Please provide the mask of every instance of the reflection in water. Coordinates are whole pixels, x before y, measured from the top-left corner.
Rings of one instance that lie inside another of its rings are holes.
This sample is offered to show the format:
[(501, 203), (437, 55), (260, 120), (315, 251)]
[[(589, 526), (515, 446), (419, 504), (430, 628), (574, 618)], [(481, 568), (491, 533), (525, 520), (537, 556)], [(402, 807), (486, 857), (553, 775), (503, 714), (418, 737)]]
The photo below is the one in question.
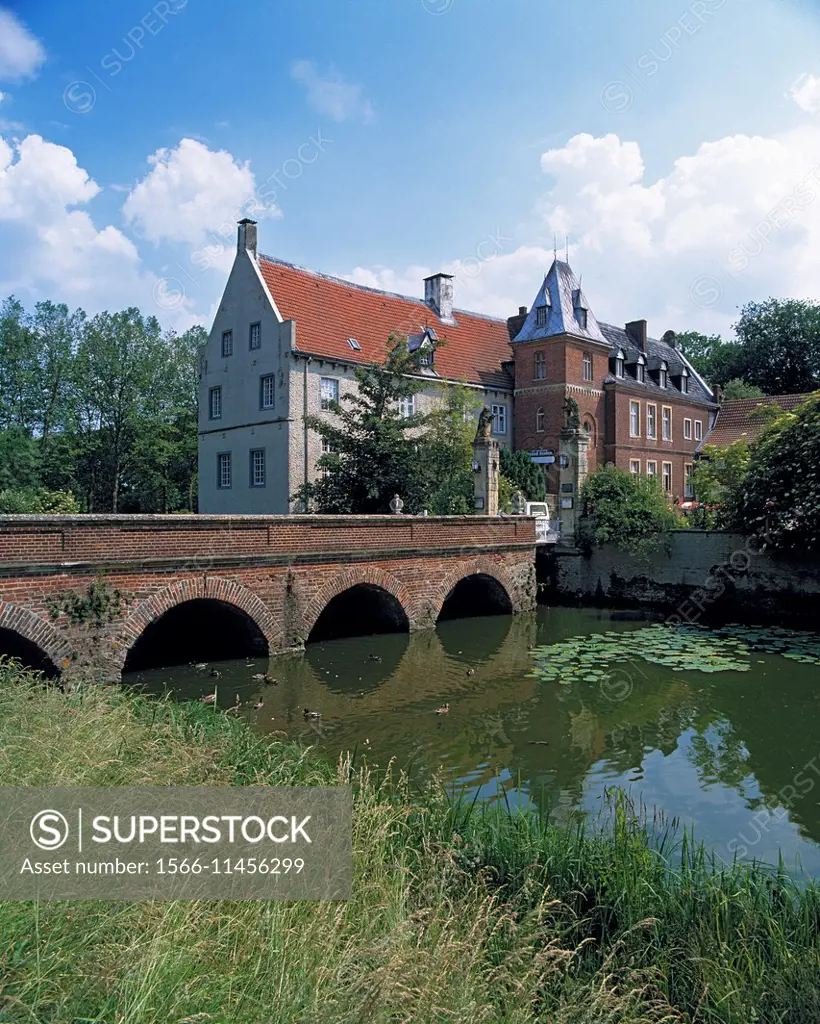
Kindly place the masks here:
[[(780, 849), (788, 864), (799, 857), (805, 870), (820, 875), (820, 772), (817, 744), (820, 697), (818, 667), (755, 651), (750, 672), (677, 672), (643, 661), (629, 666), (633, 689), (612, 691), (598, 684), (541, 682), (532, 675), (532, 647), (586, 634), (642, 628), (645, 622), (614, 619), (602, 610), (543, 608), (532, 614), (445, 621), (435, 631), (340, 640), (310, 645), (305, 655), (274, 659), (269, 666), (276, 685), (263, 685), (251, 677), (268, 669), (266, 658), (221, 663), (217, 680), (192, 666), (132, 674), (128, 679), (158, 693), (169, 687), (180, 697), (198, 697), (217, 688), (219, 707), (231, 707), (239, 694), (255, 727), (268, 734), (282, 733), (315, 745), (331, 756), (351, 748), (383, 767), (393, 758), (420, 780), (442, 771), (446, 780), (488, 799), (528, 800), (547, 807), (561, 818), (577, 808), (596, 812), (605, 788), (620, 784), (640, 798), (691, 825), (722, 856), (742, 855), (774, 861)], [(321, 722), (306, 722), (301, 712), (305, 705), (322, 711)], [(793, 785), (799, 771), (815, 781), (812, 791)], [(448, 701), (450, 714), (438, 717), (434, 710)], [(788, 808), (767, 816), (760, 808)], [(261, 698), (263, 707), (255, 713), (250, 706)]]

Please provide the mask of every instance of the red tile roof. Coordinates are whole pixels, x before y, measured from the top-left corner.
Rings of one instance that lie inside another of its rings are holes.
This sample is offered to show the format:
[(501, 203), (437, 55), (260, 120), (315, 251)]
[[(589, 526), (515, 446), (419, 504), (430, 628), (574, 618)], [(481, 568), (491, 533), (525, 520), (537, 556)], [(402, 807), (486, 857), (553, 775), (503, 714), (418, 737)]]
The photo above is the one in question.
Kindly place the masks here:
[[(501, 362), (513, 359), (506, 321), (456, 309), (453, 314), (456, 325), (445, 324), (422, 300), (368, 288), (261, 255), (258, 266), (283, 319), (296, 321), (296, 349), (302, 352), (352, 362), (371, 364), (385, 360), (390, 332), (404, 335), (422, 332), (426, 326), (432, 327), (438, 339), (447, 342), (435, 353), (435, 371), (439, 377), (482, 385), (489, 388), (512, 389), (512, 376), (501, 369)], [(356, 338), (361, 351), (351, 350), (347, 338)]]
[(762, 407), (776, 405), (787, 411), (791, 411), (808, 398), (808, 394), (792, 394), (748, 399), (727, 400), (722, 403), (719, 409), (715, 426), (705, 439), (704, 443), (722, 448), (726, 447), (743, 436), (750, 442), (757, 439), (769, 420), (763, 415), (755, 415), (756, 410)]

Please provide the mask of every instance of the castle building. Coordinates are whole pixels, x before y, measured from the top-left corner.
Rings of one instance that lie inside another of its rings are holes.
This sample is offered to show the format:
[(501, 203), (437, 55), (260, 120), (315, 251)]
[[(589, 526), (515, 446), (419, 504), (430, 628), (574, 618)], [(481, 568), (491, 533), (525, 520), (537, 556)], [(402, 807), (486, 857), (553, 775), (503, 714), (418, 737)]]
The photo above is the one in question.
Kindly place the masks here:
[(671, 497), (689, 497), (694, 453), (712, 426), (718, 408), (711, 391), (689, 363), (669, 331), (660, 342), (648, 338), (646, 321), (635, 321), (621, 328), (598, 322), (568, 264), (555, 259), (532, 305), (506, 320), (460, 310), (454, 304), (453, 278), (441, 273), (424, 280), (424, 300), (381, 291), (301, 268), (257, 252), (257, 224), (247, 219), (239, 222), (237, 254), (199, 364), (199, 508), (202, 513), (285, 513), (298, 510), (292, 497), (301, 485), (317, 478), (323, 439), (305, 426), (305, 415), (332, 416), (327, 404), (356, 389), (355, 368), (385, 359), (389, 334), (406, 335), (412, 348), (420, 350), (419, 373), (426, 387), (400, 411), (405, 415), (431, 410), (440, 399), (442, 383), (468, 386), (492, 413), (492, 434), (503, 446), (529, 451), (545, 468), (549, 492), (555, 497), (559, 490), (557, 461), (566, 397), (575, 398), (589, 441), (589, 469), (609, 462), (633, 473), (658, 476)]

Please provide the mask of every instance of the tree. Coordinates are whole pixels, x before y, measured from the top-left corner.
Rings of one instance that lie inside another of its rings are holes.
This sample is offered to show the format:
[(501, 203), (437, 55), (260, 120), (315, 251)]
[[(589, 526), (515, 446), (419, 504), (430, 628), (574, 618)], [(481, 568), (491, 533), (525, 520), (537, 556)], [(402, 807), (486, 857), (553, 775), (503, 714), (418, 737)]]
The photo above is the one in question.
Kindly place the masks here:
[(772, 298), (760, 303), (751, 302), (742, 307), (740, 319), (734, 327), (738, 340), (738, 357), (732, 368), (731, 377), (739, 377), (770, 395), (810, 392), (820, 388), (820, 304), (803, 300), (780, 300)]
[(783, 412), (764, 431), (755, 444), (746, 474), (734, 493), (731, 505), (731, 525), (746, 532), (759, 533), (774, 547), (806, 551), (820, 548), (820, 393), (812, 396), (792, 412)]
[(728, 381), (724, 388), (724, 398), (729, 400), (738, 399), (760, 398), (765, 396), (763, 391), (757, 387), (740, 378), (735, 378)]
[(657, 547), (664, 533), (686, 525), (684, 519), (669, 507), (668, 499), (656, 478), (632, 474), (611, 465), (599, 469), (588, 477), (583, 488), (581, 498), (580, 541), (587, 546), (612, 543), (622, 550), (638, 555), (648, 555)]
[(528, 453), (524, 451), (513, 452), (502, 447), (500, 457), (500, 469), (503, 476), (507, 478), (512, 486), (513, 491), (520, 490), (528, 501), (544, 501), (546, 497), (546, 483), (544, 475), (539, 466), (534, 463)]
[(695, 464), (694, 473), (694, 490), (696, 498), (707, 509), (693, 516), (692, 521), (696, 526), (723, 528), (731, 519), (735, 498), (745, 479), (749, 467), (751, 455), (749, 442), (743, 437), (724, 448), (719, 448), (713, 445), (706, 445)]
[(446, 515), (468, 514), (474, 510), (474, 484), (471, 464), (473, 455), (472, 444), (475, 433), (475, 415), (481, 404), (473, 389), (458, 385), (444, 385), (440, 406), (428, 415), (424, 432), (416, 441), (410, 500), (412, 506), (427, 509), (431, 514)]
[(415, 357), (409, 353), (406, 339), (390, 335), (385, 363), (356, 368), (357, 392), (343, 394), (340, 400), (330, 402), (330, 411), (336, 415), (333, 422), (314, 416), (305, 417), (306, 426), (321, 435), (325, 452), (317, 462), (324, 476), (313, 483), (301, 486), (296, 495), (298, 500), (322, 513), (345, 514), (386, 513), (394, 493), (402, 496), (408, 512), (421, 512), (423, 495), (415, 480), (418, 471), (417, 436), (427, 422), (427, 416), (409, 412), (410, 403), (426, 384), (413, 375), (418, 369)]
[(710, 382), (723, 383), (714, 378), (722, 375), (726, 364), (731, 358), (736, 347), (733, 343), (725, 341), (718, 334), (709, 336), (693, 331), (677, 333), (677, 343), (695, 369)]

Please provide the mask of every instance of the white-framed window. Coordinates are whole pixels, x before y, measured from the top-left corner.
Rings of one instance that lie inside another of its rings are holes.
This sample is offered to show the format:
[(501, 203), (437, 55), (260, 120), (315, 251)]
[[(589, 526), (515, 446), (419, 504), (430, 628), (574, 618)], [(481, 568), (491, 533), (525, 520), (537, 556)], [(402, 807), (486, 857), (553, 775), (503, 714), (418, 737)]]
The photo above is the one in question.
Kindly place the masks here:
[(264, 487), (266, 482), (265, 449), (254, 449), (250, 451), (250, 487)]
[(500, 404), (492, 404), (492, 432), (496, 434), (507, 434), (507, 409), (506, 405)]
[(546, 379), (546, 366), (545, 353), (542, 351), (536, 351), (534, 355), (534, 379)]
[(636, 380), (641, 383), (645, 383), (645, 361), (643, 356), (640, 356), (636, 365)]
[(666, 363), (662, 361), (659, 371), (659, 386), (665, 389), (668, 385), (668, 368)]
[(689, 392), (689, 375), (685, 368), (682, 372), (681, 379), (681, 390), (684, 394)]
[(222, 415), (222, 389), (220, 385), (209, 389), (209, 419), (219, 419)]
[(640, 474), (640, 460), (630, 460), (630, 472), (634, 475)]
[(618, 350), (615, 360), (615, 376), (619, 378), (624, 378), (624, 373), (625, 359), (623, 351)]
[(339, 381), (334, 378), (322, 377), (320, 381), (320, 402), (322, 410), (328, 410), (331, 402), (337, 402), (339, 397)]
[(267, 374), (260, 377), (260, 409), (272, 409), (275, 405), (275, 374)]
[(701, 440), (703, 433), (703, 425), (701, 420), (694, 420), (695, 434), (695, 440)]
[(545, 304), (536, 308), (536, 327), (543, 327), (547, 325), (548, 312), (548, 308)]
[(657, 439), (657, 407), (653, 404), (648, 404), (646, 411), (646, 436), (650, 439)]
[(684, 465), (684, 496), (689, 499), (694, 498), (694, 489), (693, 464), (689, 463)]
[(261, 348), (261, 324), (258, 322), (250, 324), (249, 330), (249, 350), (255, 350)]
[(232, 330), (222, 331), (221, 352), (223, 357), (227, 357), (233, 355), (233, 339)]
[(662, 407), (662, 436), (664, 441), (672, 441), (672, 411), (671, 407)]
[(409, 419), (415, 415), (415, 395), (411, 395), (398, 398), (398, 407), (399, 417), (402, 419)]
[(662, 482), (664, 491), (671, 493), (672, 487), (672, 464), (669, 462), (662, 462)]
[[(331, 454), (335, 454), (337, 449), (327, 438), (322, 437), (321, 444), (321, 449), (322, 455)], [(332, 470), (324, 467), (320, 470), (322, 478), (326, 478), (332, 474)]]
[(683, 425), (683, 434), (685, 440), (692, 440), (692, 420), (688, 418), (684, 418)]
[(232, 457), (230, 452), (224, 452), (217, 455), (217, 487), (220, 489), (230, 489), (232, 485)]
[(536, 414), (536, 432), (543, 432), (545, 428), (545, 415), (543, 407), (538, 407)]
[(580, 307), (576, 309), (576, 318), (579, 325), (582, 329), (586, 330), (587, 326), (587, 310)]
[(657, 462), (653, 460), (648, 460), (646, 466), (646, 473), (647, 477), (652, 478), (656, 477), (657, 473)]
[(630, 436), (635, 437), (640, 437), (640, 403), (636, 401), (630, 401)]
[(593, 378), (593, 363), (591, 354), (584, 352), (582, 362), (582, 378), (584, 382), (592, 382)]

